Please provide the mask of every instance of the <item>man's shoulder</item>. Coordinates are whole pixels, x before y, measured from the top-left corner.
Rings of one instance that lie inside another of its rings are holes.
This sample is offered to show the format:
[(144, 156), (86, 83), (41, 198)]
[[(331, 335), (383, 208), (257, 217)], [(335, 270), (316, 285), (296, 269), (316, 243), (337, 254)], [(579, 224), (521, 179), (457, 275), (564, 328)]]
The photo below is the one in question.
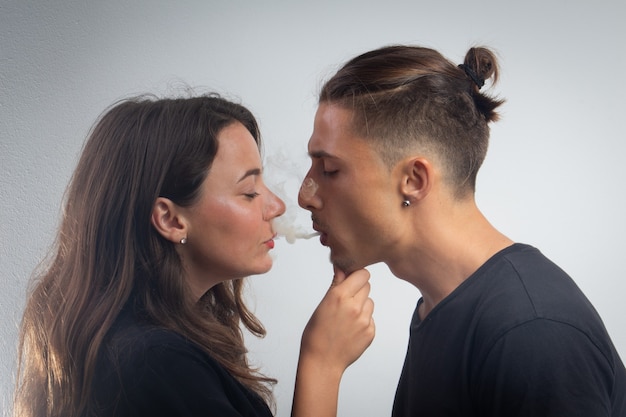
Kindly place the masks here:
[(591, 303), (568, 274), (538, 250), (530, 246), (518, 244), (499, 258), (492, 268), (485, 271), (480, 287), (475, 318), (477, 332), (497, 337), (517, 328), (544, 326), (550, 327), (559, 326), (573, 330), (603, 347), (605, 351), (609, 349), (609, 337), (599, 315)]
[(530, 318), (559, 318), (563, 319), (579, 316), (581, 312), (592, 313), (595, 317), (595, 311), (585, 296), (568, 274), (534, 247), (522, 244), (515, 244), (496, 255), (477, 272), (473, 290), (482, 301), (482, 305), (489, 309), (497, 308), (501, 309), (504, 316), (523, 312), (530, 315)]

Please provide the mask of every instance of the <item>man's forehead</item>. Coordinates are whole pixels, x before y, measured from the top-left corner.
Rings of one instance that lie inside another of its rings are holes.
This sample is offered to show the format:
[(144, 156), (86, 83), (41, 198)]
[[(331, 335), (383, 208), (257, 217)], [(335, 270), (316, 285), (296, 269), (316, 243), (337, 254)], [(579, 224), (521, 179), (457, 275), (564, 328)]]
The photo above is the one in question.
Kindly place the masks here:
[(311, 137), (308, 144), (308, 153), (311, 158), (318, 159), (340, 159), (343, 154), (350, 148), (349, 139), (343, 135), (336, 134), (325, 134), (315, 131)]
[(314, 122), (315, 128), (322, 129), (331, 129), (343, 131), (351, 131), (351, 125), (354, 121), (354, 114), (352, 110), (333, 103), (321, 103), (318, 108), (316, 113)]
[(350, 124), (352, 120), (351, 111), (333, 104), (321, 103), (316, 113), (313, 132), (308, 143), (308, 147), (309, 155), (314, 158), (339, 158), (341, 154), (345, 153), (346, 147), (353, 147), (353, 133)]

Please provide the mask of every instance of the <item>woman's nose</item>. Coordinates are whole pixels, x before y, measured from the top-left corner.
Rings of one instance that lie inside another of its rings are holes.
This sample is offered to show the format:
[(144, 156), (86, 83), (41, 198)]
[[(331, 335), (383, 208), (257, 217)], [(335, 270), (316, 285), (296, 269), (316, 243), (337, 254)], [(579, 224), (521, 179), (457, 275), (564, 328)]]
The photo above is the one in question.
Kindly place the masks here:
[(272, 219), (280, 216), (284, 214), (286, 210), (286, 206), (283, 200), (275, 194), (268, 189), (270, 196), (269, 200), (267, 204), (266, 213), (269, 215), (265, 216), (269, 219)]

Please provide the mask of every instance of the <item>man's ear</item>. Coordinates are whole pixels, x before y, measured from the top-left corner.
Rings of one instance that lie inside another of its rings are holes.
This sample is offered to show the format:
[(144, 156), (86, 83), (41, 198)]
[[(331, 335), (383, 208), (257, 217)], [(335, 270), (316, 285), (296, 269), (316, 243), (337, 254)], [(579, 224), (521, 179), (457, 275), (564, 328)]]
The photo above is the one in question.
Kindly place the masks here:
[(187, 237), (187, 226), (184, 218), (180, 212), (180, 208), (169, 199), (162, 197), (158, 197), (153, 207), (151, 218), (151, 222), (156, 231), (166, 239), (178, 244), (182, 239)]
[(433, 185), (434, 175), (434, 169), (431, 163), (428, 159), (421, 157), (413, 157), (401, 161), (401, 180), (400, 191), (403, 198), (411, 203), (419, 201), (426, 197), (429, 193)]

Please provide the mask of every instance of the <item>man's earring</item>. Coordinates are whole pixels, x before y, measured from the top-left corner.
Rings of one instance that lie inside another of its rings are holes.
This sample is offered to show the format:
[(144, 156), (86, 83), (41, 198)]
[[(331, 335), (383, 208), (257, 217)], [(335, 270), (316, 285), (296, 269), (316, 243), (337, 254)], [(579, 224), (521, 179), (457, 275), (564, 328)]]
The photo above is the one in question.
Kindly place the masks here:
[(180, 244), (185, 245), (187, 242), (187, 237), (184, 237), (180, 239)]
[(407, 207), (411, 205), (411, 202), (409, 200), (405, 199), (402, 203), (403, 207)]

